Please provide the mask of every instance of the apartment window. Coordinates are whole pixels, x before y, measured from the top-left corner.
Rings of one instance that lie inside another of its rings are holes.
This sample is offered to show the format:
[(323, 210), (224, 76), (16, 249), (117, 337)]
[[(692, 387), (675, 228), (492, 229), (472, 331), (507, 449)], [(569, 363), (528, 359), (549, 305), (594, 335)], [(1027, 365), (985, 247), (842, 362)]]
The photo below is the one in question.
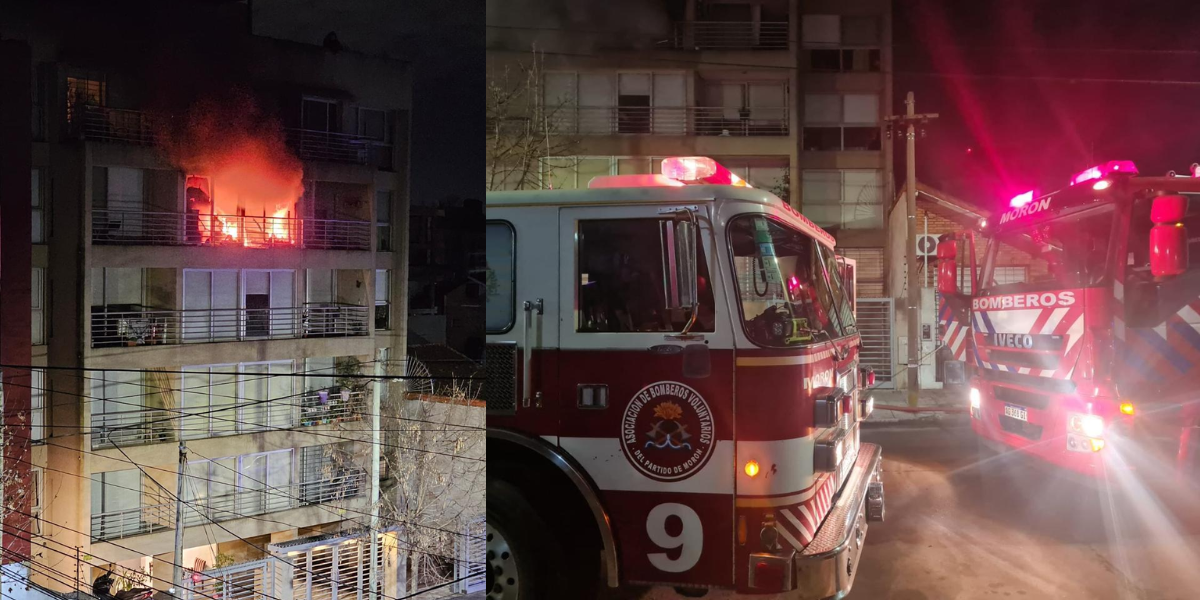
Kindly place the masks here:
[(246, 309), (244, 331), (245, 337), (267, 337), (292, 335), (293, 328), (291, 308), (293, 304), (293, 286), (294, 272), (289, 270), (248, 270), (243, 272), (243, 302)]
[(145, 387), (142, 373), (125, 371), (90, 371), (91, 388), (90, 409), (93, 428), (99, 430), (127, 424), (122, 415), (137, 415), (144, 407), (144, 395)]
[(766, 82), (718, 82), (709, 82), (705, 88), (706, 108), (697, 108), (694, 120), (697, 134), (722, 136), (741, 135), (787, 135), (787, 88), (785, 84)]
[(881, 70), (881, 39), (880, 18), (867, 16), (805, 15), (802, 19), (803, 54), (807, 57), (808, 68), (815, 71), (833, 71), (838, 72), (861, 71), (877, 72)]
[(30, 399), (31, 405), (30, 414), (31, 440), (35, 441), (42, 440), (45, 436), (45, 399), (47, 395), (45, 385), (45, 369), (32, 369), (30, 382), (31, 390)]
[(850, 229), (879, 228), (883, 226), (882, 172), (878, 170), (804, 170), (802, 174), (802, 199), (803, 213), (819, 225)]
[(85, 106), (104, 106), (106, 102), (106, 85), (104, 81), (98, 78), (67, 77), (66, 116), (69, 124), (77, 124), (81, 121)]
[(31, 236), (32, 243), (43, 244), (46, 240), (46, 215), (43, 182), (43, 173), (41, 169), (34, 168), (31, 172), (31, 199), (32, 213)]
[(43, 80), (39, 73), (39, 69), (36, 66), (33, 71), (31, 90), (31, 130), (33, 141), (41, 141), (44, 139), (45, 117), (45, 100), (43, 91)]
[(683, 134), (687, 129), (686, 106), (686, 79), (683, 73), (580, 73), (550, 72), (543, 79), (543, 101), (547, 111), (548, 124), (552, 124), (555, 130), (577, 132), (583, 134)]
[(335, 359), (331, 357), (319, 357), (317, 358), (307, 358), (305, 364), (305, 381), (304, 386), (307, 391), (314, 391), (332, 388), (335, 384)]
[(789, 200), (790, 193), (787, 180), (788, 166), (757, 165), (740, 162), (736, 159), (723, 159), (717, 158), (717, 162), (721, 164), (756, 188), (768, 191), (776, 195), (785, 201)]
[(198, 439), (235, 433), (239, 427), (237, 406), (239, 397), (239, 390), (236, 364), (203, 366), (187, 366), (183, 368), (182, 409), (184, 416), (181, 420), (182, 439)]
[(824, 45), (835, 46), (841, 43), (841, 36), (840, 17), (836, 15), (802, 15), (802, 41), (805, 46), (819, 46)]
[(136, 468), (123, 470), (94, 473), (91, 477), (91, 506), (92, 536), (101, 539), (111, 539), (133, 534), (142, 530), (144, 526), (140, 509), (143, 503), (143, 491), (140, 471)]
[(32, 270), (31, 293), (31, 329), (32, 345), (44, 345), (46, 341), (46, 302), (47, 298), (46, 289), (46, 269), (35, 266)]
[(346, 459), (351, 455), (346, 446), (337, 444), (301, 447), (299, 469), (301, 503), (307, 504), (322, 503), (358, 496), (361, 492), (363, 484), (362, 470), (345, 464)]
[(285, 449), (276, 451), (243, 455), (238, 458), (238, 513), (245, 515), (259, 514), (291, 508), (293, 493), (290, 488), (293, 480), (293, 449)]
[(238, 336), (238, 272), (234, 270), (202, 270), (184, 269), (184, 307), (183, 340), (200, 342), (236, 340)]
[(391, 191), (377, 191), (375, 199), (375, 212), (377, 247), (377, 251), (384, 252), (389, 252), (393, 251), (391, 205), (393, 196)]
[(42, 536), (42, 519), (44, 488), (44, 472), (42, 468), (38, 467), (31, 467), (31, 482), (30, 493), (32, 494), (30, 511), (31, 517), (31, 534), (35, 536)]
[(307, 269), (306, 276), (306, 298), (308, 303), (319, 304), (328, 304), (336, 302), (337, 294), (336, 277), (337, 271), (333, 269)]
[(879, 97), (875, 94), (807, 94), (805, 98), (803, 142), (805, 151), (872, 150), (880, 150), (881, 146), (879, 123)]
[(236, 518), (238, 513), (238, 457), (224, 457), (213, 459), (189, 462), (185, 470), (183, 499), (195, 509), (185, 512), (185, 524), (190, 525), (208, 522), (208, 518), (217, 521)]
[(259, 429), (276, 429), (290, 427), (294, 422), (295, 407), (294, 394), (294, 366), (291, 360), (265, 362), (244, 363), (239, 366), (239, 385), (238, 401), (241, 406), (238, 416), (238, 427), (240, 431), (249, 431)]
[(336, 132), (340, 131), (338, 115), (338, 105), (336, 101), (327, 99), (306, 97), (302, 100), (301, 115), (302, 128), (310, 131), (329, 132)]
[(390, 271), (383, 269), (379, 269), (375, 271), (375, 287), (374, 292), (375, 300), (374, 304), (375, 308), (374, 325), (375, 330), (391, 330), (390, 315), (391, 306), (390, 299)]
[(92, 306), (103, 307), (111, 311), (135, 311), (143, 302), (145, 271), (139, 268), (107, 268), (93, 268), (91, 281), (92, 289)]
[(353, 114), (357, 117), (356, 130), (359, 137), (370, 142), (367, 146), (369, 163), (381, 169), (392, 169), (392, 151), (389, 111), (359, 107)]

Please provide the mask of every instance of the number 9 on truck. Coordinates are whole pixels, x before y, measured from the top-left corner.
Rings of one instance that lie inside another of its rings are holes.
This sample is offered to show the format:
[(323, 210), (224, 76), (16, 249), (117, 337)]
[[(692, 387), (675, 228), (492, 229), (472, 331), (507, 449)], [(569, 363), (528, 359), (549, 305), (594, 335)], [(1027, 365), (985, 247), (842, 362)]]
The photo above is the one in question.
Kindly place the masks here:
[[(703, 525), (697, 513), (686, 505), (675, 503), (665, 503), (657, 506), (649, 512), (646, 524), (646, 531), (651, 541), (660, 548), (667, 550), (682, 548), (678, 559), (669, 559), (667, 553), (649, 553), (647, 557), (653, 566), (662, 571), (673, 573), (685, 572), (694, 567), (700, 559), (703, 548)], [(677, 517), (683, 523), (679, 535), (671, 535), (666, 528), (668, 517)]]

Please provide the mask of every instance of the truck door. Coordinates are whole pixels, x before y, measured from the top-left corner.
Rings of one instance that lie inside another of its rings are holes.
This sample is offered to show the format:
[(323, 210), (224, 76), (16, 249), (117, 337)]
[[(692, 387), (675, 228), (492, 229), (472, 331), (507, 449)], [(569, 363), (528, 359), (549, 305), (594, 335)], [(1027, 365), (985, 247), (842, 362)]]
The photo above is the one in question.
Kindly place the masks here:
[(690, 336), (678, 336), (691, 311), (667, 310), (674, 267), (675, 209), (648, 207), (562, 208), (559, 215), (560, 247), (558, 258), (561, 315), (559, 367), (560, 445), (584, 467), (595, 482), (619, 543), (622, 580), (681, 584), (732, 585), (734, 458), (732, 410), (733, 345), (727, 304), (723, 300), (720, 262), (715, 257), (709, 207), (693, 207), (699, 223), (698, 310)]
[(962, 384), (966, 382), (965, 363), (974, 343), (971, 332), (970, 301), (978, 282), (974, 234), (968, 230), (940, 235), (938, 246), (937, 321), (939, 338), (942, 346), (937, 355), (937, 370), (941, 375), (941, 381), (953, 384)]

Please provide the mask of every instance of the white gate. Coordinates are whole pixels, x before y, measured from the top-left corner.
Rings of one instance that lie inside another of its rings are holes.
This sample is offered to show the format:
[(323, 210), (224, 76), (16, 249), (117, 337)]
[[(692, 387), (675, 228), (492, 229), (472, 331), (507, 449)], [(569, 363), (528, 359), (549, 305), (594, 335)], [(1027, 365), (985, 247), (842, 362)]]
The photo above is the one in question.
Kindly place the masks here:
[(887, 388), (893, 387), (893, 350), (894, 338), (892, 328), (894, 321), (894, 308), (893, 299), (887, 298), (858, 298), (857, 323), (862, 341), (860, 365), (873, 368), (876, 376), (876, 387)]
[(468, 593), (485, 591), (486, 587), (485, 565), (486, 557), (486, 518), (482, 517), (474, 520), (469, 523), (463, 535), (458, 537), (458, 559), (455, 579), (459, 580), (456, 591)]

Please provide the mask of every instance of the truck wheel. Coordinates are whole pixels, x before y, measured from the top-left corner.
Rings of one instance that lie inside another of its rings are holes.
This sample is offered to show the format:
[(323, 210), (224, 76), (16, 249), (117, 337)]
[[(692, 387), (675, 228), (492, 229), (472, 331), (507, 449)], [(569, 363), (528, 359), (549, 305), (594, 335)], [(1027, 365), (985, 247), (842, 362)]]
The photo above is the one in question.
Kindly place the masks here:
[(561, 562), (562, 550), (551, 529), (516, 487), (505, 481), (489, 478), (487, 485), (487, 537), (486, 541), (487, 577), (487, 600), (548, 600), (560, 597), (555, 591), (558, 583), (556, 575), (563, 572)]

